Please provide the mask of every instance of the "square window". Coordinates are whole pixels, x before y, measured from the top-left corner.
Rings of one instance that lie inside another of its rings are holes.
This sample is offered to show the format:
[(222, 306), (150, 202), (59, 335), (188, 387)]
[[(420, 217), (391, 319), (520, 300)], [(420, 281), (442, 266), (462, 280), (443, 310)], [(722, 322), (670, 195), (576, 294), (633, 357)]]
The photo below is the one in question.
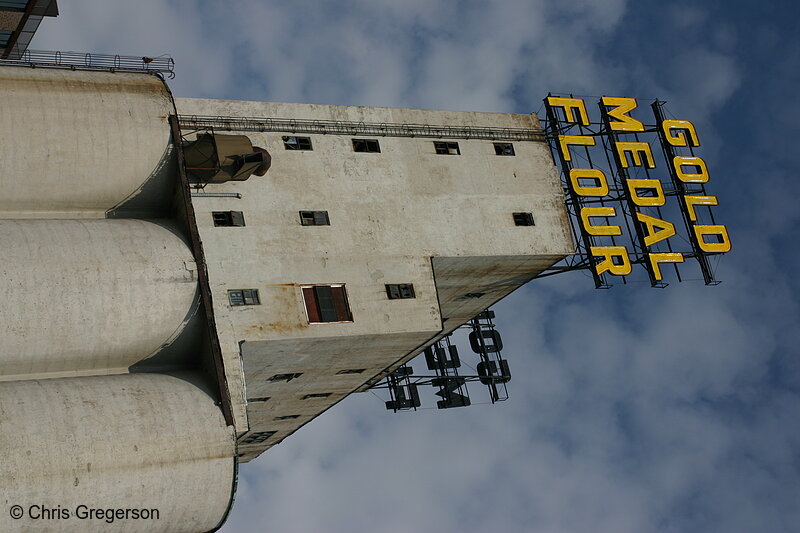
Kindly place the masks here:
[(212, 213), (214, 225), (218, 227), (244, 227), (245, 223), (243, 215), (243, 212), (235, 211), (216, 211)]
[(534, 226), (534, 220), (531, 212), (514, 212), (513, 215), (514, 222), (516, 226)]
[(329, 216), (327, 211), (299, 211), (300, 217), (301, 225), (306, 226), (331, 225), (330, 224)]
[(228, 293), (229, 301), (231, 306), (260, 305), (260, 301), (259, 294), (257, 289), (239, 289), (237, 290), (229, 290)]
[(332, 393), (310, 393), (312, 394), (307, 394), (303, 396), (303, 399), (324, 398), (330, 397)]
[(342, 322), (352, 322), (352, 318), (345, 288), (341, 283), (336, 285), (322, 285), (306, 286), (302, 287), (309, 323)]
[(262, 443), (276, 433), (276, 431), (268, 431), (264, 432), (253, 432), (242, 441), (242, 444), (258, 444)]
[(302, 373), (284, 373), (280, 374), (276, 374), (272, 376), (267, 380), (270, 382), (278, 382), (283, 381), (288, 382), (294, 379), (298, 378), (304, 374)]
[(515, 156), (514, 148), (512, 143), (494, 143), (494, 146), (496, 155), (505, 156)]
[(337, 375), (342, 375), (359, 374), (363, 373), (366, 369), (361, 368), (363, 369), (349, 369), (341, 370), (337, 372)]
[(460, 155), (460, 150), (459, 146), (457, 142), (448, 142), (434, 141), (435, 148), (436, 154), (445, 155)]
[(415, 294), (413, 284), (385, 284), (387, 295), (389, 299), (408, 299), (415, 298)]
[(309, 151), (313, 150), (311, 139), (309, 137), (283, 136), (282, 139), (286, 150), (300, 150)]
[(379, 144), (377, 140), (367, 139), (352, 139), (353, 146), (354, 152), (362, 152), (379, 153), (381, 152)]

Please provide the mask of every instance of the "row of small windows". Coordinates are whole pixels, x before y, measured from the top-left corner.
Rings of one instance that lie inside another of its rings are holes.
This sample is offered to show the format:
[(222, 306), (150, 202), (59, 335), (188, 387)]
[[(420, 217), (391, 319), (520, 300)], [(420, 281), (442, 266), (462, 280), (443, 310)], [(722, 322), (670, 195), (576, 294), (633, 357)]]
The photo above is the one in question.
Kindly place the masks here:
[[(246, 225), (243, 212), (239, 211), (213, 211), (212, 216), (214, 226), (219, 227), (245, 227)], [(330, 219), (327, 211), (299, 211), (300, 225), (307, 226), (330, 225)]]
[[(284, 382), (289, 382), (302, 376), (302, 372), (294, 373), (281, 373), (271, 376), (267, 381), (271, 383)], [(366, 371), (366, 368), (353, 368), (340, 370), (335, 374), (340, 375), (352, 375), (361, 374)], [(302, 400), (328, 398), (333, 394), (325, 391), (324, 393), (310, 393), (303, 395)], [(277, 416), (272, 420), (279, 421), (292, 420), (300, 418), (300, 414), (285, 415)], [(264, 402), (270, 399), (270, 397), (261, 397), (257, 398), (249, 398), (248, 403), (259, 402)], [(262, 441), (245, 442), (249, 444), (264, 442)]]
[[(246, 227), (243, 211), (214, 211), (212, 215), (214, 226), (221, 227)], [(330, 225), (330, 219), (327, 211), (299, 211), (300, 224), (304, 226), (311, 226)], [(512, 214), (515, 225), (520, 226), (531, 226), (535, 225), (531, 212), (514, 212)]]
[[(314, 148), (310, 137), (289, 136), (283, 136), (282, 139), (286, 150), (312, 151)], [(371, 153), (381, 153), (379, 141), (375, 139), (357, 139), (353, 138), (352, 144), (354, 152)], [(433, 141), (436, 154), (445, 155), (461, 155), (460, 148), (458, 142), (442, 141)], [(495, 155), (506, 156), (515, 156), (515, 151), (512, 143), (504, 142), (494, 142)]]
[[(344, 284), (337, 284), (333, 285), (323, 285), (303, 286), (302, 290), (308, 316), (310, 323), (337, 322), (352, 322), (352, 317)], [(234, 307), (261, 304), (258, 289), (233, 289), (228, 291), (229, 304)], [(416, 298), (413, 284), (386, 284), (385, 288), (388, 299), (411, 299)]]
[[(345, 287), (342, 283), (335, 285), (318, 285), (302, 287), (303, 296), (309, 323), (353, 322)], [(261, 304), (258, 289), (236, 289), (227, 291), (230, 305), (234, 307)], [(287, 380), (291, 379), (290, 375)]]
[[(289, 382), (300, 377), (304, 374), (301, 372), (297, 372), (293, 373), (281, 373), (272, 375), (267, 381), (271, 383), (282, 382)], [(361, 374), (367, 370), (364, 368), (356, 368), (354, 369), (346, 369), (340, 370), (335, 374), (340, 375)], [(259, 399), (252, 399), (248, 401), (256, 401)], [(264, 402), (270, 398), (264, 398)]]

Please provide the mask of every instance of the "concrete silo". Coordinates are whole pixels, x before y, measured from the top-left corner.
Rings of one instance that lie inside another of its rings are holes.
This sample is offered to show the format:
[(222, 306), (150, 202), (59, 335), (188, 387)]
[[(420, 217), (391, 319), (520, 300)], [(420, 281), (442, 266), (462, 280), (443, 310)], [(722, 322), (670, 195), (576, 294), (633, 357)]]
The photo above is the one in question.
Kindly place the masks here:
[[(0, 515), (1, 531), (211, 531), (223, 522), (232, 502), (237, 470), (234, 429), (222, 411), (200, 300), (197, 265), (187, 225), (168, 116), (175, 114), (171, 94), (159, 75), (14, 66), (0, 68), (0, 259), (0, 290), (5, 304), (0, 316), (0, 445), (4, 510)], [(8, 510), (20, 505), (19, 518)]]

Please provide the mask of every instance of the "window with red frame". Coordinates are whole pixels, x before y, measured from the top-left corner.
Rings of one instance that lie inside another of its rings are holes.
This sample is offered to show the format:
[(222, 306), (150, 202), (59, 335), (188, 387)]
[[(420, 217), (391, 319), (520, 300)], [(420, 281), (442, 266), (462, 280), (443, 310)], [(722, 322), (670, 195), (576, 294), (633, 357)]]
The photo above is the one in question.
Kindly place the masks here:
[(352, 322), (352, 317), (347, 298), (345, 287), (342, 283), (335, 285), (322, 285), (304, 286), (302, 289), (309, 321), (311, 323), (342, 322)]

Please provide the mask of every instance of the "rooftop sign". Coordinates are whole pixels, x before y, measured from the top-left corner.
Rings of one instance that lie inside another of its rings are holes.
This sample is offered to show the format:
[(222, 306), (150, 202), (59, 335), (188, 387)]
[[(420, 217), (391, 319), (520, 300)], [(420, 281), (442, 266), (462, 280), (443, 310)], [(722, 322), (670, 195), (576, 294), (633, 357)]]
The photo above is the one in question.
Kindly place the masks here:
[(731, 251), (731, 244), (726, 226), (716, 223), (712, 207), (718, 205), (717, 197), (708, 195), (704, 188), (711, 178), (706, 163), (695, 151), (700, 142), (696, 127), (688, 120), (665, 118), (664, 102), (656, 100), (651, 106), (653, 119), (646, 124), (635, 98), (601, 97), (598, 103), (600, 120), (592, 120), (585, 99), (568, 96), (549, 95), (545, 100), (546, 114), (546, 135), (552, 154), (559, 165), (573, 231), (577, 244), (577, 252), (561, 270), (587, 269), (591, 271), (597, 288), (608, 288), (614, 278), (625, 282), (637, 265), (643, 267), (652, 287), (665, 287), (665, 271), (671, 267), (677, 280), (682, 281), (680, 265), (691, 259), (697, 260), (704, 282), (708, 285), (717, 285), (711, 262), (713, 256)]

